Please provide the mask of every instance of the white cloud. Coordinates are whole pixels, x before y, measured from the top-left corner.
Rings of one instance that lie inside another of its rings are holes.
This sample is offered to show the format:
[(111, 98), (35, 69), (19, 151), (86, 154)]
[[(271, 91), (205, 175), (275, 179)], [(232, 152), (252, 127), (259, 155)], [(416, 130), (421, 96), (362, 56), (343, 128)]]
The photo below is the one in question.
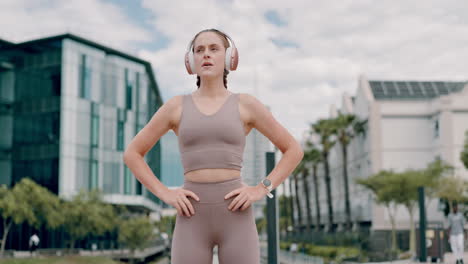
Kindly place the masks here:
[[(294, 0), (286, 1), (212, 0), (180, 1), (142, 0), (142, 6), (154, 14), (154, 21), (146, 21), (170, 40), (168, 47), (160, 50), (139, 50), (138, 55), (152, 63), (165, 100), (177, 94), (194, 91), (196, 77), (187, 75), (183, 62), (183, 57), (188, 43), (197, 31), (213, 27), (227, 32), (235, 41), (240, 53), (239, 69), (229, 75), (228, 86), (233, 91), (250, 93), (270, 107), (275, 116), (298, 140), (311, 121), (327, 115), (331, 103), (340, 104), (343, 91), (353, 95), (356, 89), (358, 75), (364, 72), (369, 78), (398, 79), (465, 80), (467, 75), (468, 44), (468, 2), (453, 0), (442, 1), (430, 0), (422, 2), (417, 0), (397, 1), (348, 0), (339, 2)], [(48, 35), (65, 27), (105, 44), (121, 47), (126, 51), (136, 49), (132, 43), (152, 40), (152, 33), (139, 27), (117, 6), (95, 0), (77, 1), (46, 1), (14, 1), (0, 2), (1, 37), (14, 40), (31, 39), (35, 34)], [(269, 23), (262, 14), (273, 9), (287, 25), (280, 27)], [(275, 46), (270, 39), (276, 39), (297, 44), (299, 48)], [(15, 20), (15, 26), (2, 26)]]
[(78, 35), (105, 45), (110, 47), (117, 48), (130, 53), (136, 52), (136, 51), (133, 43), (151, 41), (152, 37), (150, 32), (137, 26), (125, 13), (120, 7), (110, 3), (96, 0), (62, 1), (57, 0), (49, 1), (37, 0), (33, 1), (21, 0), (0, 1), (0, 24), (1, 26), (0, 37), (13, 42), (20, 42), (69, 32)]

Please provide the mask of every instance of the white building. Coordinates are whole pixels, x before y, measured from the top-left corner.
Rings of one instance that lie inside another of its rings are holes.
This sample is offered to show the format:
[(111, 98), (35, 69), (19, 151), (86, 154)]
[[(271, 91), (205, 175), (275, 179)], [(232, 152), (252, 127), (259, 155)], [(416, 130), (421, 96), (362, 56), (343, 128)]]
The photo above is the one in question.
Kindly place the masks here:
[[(366, 134), (355, 138), (350, 144), (348, 154), (348, 171), (352, 220), (362, 226), (368, 226), (374, 231), (391, 229), (388, 213), (385, 208), (375, 203), (370, 192), (354, 183), (357, 178), (364, 178), (383, 170), (392, 169), (396, 171), (402, 171), (409, 168), (416, 169), (426, 168), (427, 164), (439, 158), (455, 166), (458, 175), (468, 178), (468, 172), (461, 163), (460, 156), (464, 142), (464, 134), (468, 129), (468, 82), (412, 81), (395, 81), (367, 80), (365, 76), (360, 76), (358, 84), (358, 88), (355, 96), (343, 95), (341, 111), (354, 114), (367, 121)], [(329, 159), (334, 218), (334, 222), (339, 225), (345, 222), (344, 190), (341, 146), (337, 143), (332, 150)], [(319, 166), (321, 220), (322, 224), (327, 223), (328, 219), (327, 204), (323, 168)], [(444, 215), (438, 208), (439, 203), (436, 199), (430, 203), (427, 211), (428, 221), (444, 221)], [(397, 228), (403, 230), (409, 229), (409, 215), (406, 209), (400, 208), (397, 213)], [(331, 106), (330, 117), (334, 117), (337, 111)], [(305, 215), (305, 201), (301, 206)], [(418, 221), (418, 212), (415, 212), (415, 221)], [(312, 216), (315, 222), (315, 208)], [(308, 184), (312, 186), (312, 176)], [(311, 194), (311, 202), (316, 202)]]

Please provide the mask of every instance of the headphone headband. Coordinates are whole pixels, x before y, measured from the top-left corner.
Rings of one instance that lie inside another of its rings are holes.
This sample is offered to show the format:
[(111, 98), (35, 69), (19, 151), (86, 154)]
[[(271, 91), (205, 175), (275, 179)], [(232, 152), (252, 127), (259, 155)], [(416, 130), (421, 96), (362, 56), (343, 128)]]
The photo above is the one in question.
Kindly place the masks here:
[[(231, 46), (231, 47), (236, 48), (235, 44), (231, 37), (227, 34), (216, 29), (209, 29), (211, 30), (200, 31), (196, 36), (203, 32), (212, 32), (214, 31), (222, 35), (227, 39)], [(187, 48), (187, 52), (190, 52), (192, 47), (193, 47), (194, 41), (196, 37), (194, 37), (189, 43)]]

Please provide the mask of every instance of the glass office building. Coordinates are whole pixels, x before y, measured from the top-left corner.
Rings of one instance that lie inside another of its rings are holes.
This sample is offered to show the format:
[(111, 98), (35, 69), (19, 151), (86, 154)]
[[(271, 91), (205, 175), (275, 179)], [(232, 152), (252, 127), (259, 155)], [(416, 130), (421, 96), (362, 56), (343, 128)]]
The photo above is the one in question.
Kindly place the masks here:
[[(136, 57), (71, 34), (66, 34), (20, 43), (16, 43), (0, 40), (0, 126), (2, 130), (0, 137), (0, 184), (12, 186), (24, 177), (28, 177), (63, 198), (69, 199), (81, 189), (101, 188), (106, 202), (127, 205), (129, 209), (141, 213), (154, 212), (160, 210), (162, 202), (139, 183), (122, 161), (123, 152), (126, 146), (136, 134), (143, 127), (162, 104), (161, 96), (150, 63)], [(13, 229), (10, 233), (6, 248), (25, 250), (30, 230), (24, 226)], [(146, 161), (156, 176), (161, 175), (160, 146), (159, 141), (145, 156)], [(42, 234), (45, 239), (41, 239), (41, 247), (61, 247), (63, 242), (59, 234), (48, 235)]]
[(161, 139), (161, 145), (164, 150), (164, 154), (162, 157), (162, 165), (163, 163), (161, 174), (162, 175), (161, 180), (163, 184), (167, 186), (171, 189), (181, 187), (184, 182), (184, 172), (181, 160), (181, 158), (178, 146), (178, 139), (176, 135), (173, 130), (169, 130)]

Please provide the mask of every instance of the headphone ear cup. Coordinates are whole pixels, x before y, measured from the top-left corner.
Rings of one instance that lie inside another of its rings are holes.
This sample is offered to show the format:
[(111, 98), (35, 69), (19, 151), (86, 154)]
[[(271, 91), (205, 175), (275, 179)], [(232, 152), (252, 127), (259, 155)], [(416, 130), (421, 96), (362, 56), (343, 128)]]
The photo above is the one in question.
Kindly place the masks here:
[(190, 65), (188, 56), (189, 56), (188, 54), (190, 53), (186, 52), (184, 58), (184, 62), (186, 69), (189, 74), (193, 74), (192, 73)]
[(186, 52), (185, 57), (185, 64), (187, 71), (190, 75), (194, 74), (194, 68), (195, 70), (194, 64), (194, 60), (192, 51), (188, 52)]
[(234, 47), (231, 52), (231, 70), (233, 71), (237, 69), (239, 58), (238, 52), (237, 48)]
[(228, 47), (226, 50), (225, 57), (225, 69), (229, 71), (231, 70), (231, 59), (232, 51), (232, 47)]
[(238, 61), (238, 54), (237, 49), (232, 47), (228, 47), (226, 50), (225, 64), (225, 68), (230, 71), (233, 71), (237, 69)]

